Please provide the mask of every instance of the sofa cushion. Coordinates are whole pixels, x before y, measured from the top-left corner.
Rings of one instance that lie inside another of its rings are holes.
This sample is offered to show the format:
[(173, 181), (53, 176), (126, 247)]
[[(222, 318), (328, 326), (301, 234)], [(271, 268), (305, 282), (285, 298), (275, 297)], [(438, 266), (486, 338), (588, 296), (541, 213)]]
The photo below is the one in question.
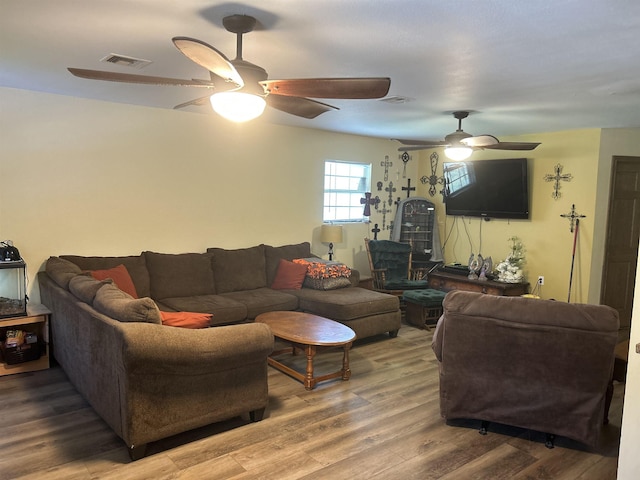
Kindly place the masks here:
[(254, 247), (239, 249), (228, 250), (220, 248), (210, 248), (206, 250), (213, 255), (213, 269), (217, 293), (224, 293), (236, 291), (251, 290), (267, 286), (266, 278), (264, 245), (259, 245)]
[(116, 286), (133, 297), (134, 298), (139, 298), (131, 277), (128, 271), (124, 265), (122, 264), (109, 269), (89, 271), (92, 277), (97, 280), (102, 280), (111, 279)]
[(276, 276), (271, 284), (271, 288), (279, 290), (284, 289), (301, 289), (307, 273), (307, 266), (299, 264), (283, 259), (280, 259)]
[(296, 244), (292, 244), (275, 247), (268, 245), (264, 245), (266, 269), (267, 285), (271, 285), (276, 275), (280, 259), (284, 259), (290, 261), (297, 258), (304, 258), (311, 257), (310, 245), (309, 241)]
[(196, 329), (206, 328), (209, 327), (212, 318), (212, 314), (195, 312), (172, 312), (160, 311), (162, 322), (163, 325), (176, 327)]
[(290, 293), (282, 291), (275, 290), (268, 288), (261, 288), (259, 289), (233, 292), (222, 294), (223, 297), (235, 300), (245, 305), (247, 309), (247, 317), (252, 320), (258, 315), (270, 311), (282, 310), (285, 311), (296, 310), (299, 304), (298, 298)]
[(245, 321), (247, 317), (247, 307), (242, 303), (234, 299), (219, 295), (202, 295), (198, 296), (167, 298), (163, 299), (157, 303), (162, 310), (168, 309), (178, 311), (183, 311), (207, 313), (214, 314), (210, 324), (213, 326), (231, 324)]
[(82, 271), (88, 271), (109, 269), (120, 265), (124, 265), (129, 273), (139, 297), (147, 297), (151, 295), (150, 289), (149, 276), (144, 256), (140, 255), (130, 256), (106, 257), (90, 256), (63, 255), (62, 258), (76, 264)]
[(211, 264), (211, 254), (201, 253), (168, 254), (145, 251), (143, 254), (146, 260), (150, 281), (151, 297), (155, 299), (173, 298), (215, 294), (216, 292)]
[(322, 291), (304, 288), (300, 290), (291, 290), (287, 292), (298, 297), (300, 310), (306, 311), (338, 321), (345, 321), (373, 315), (399, 311), (399, 299), (395, 296), (357, 287), (333, 290)]
[(47, 260), (45, 268), (46, 272), (54, 281), (57, 285), (66, 290), (69, 290), (69, 283), (72, 278), (82, 273), (81, 269), (73, 263), (58, 257), (52, 256)]
[(98, 290), (104, 285), (113, 283), (113, 280), (109, 278), (102, 280), (98, 280), (88, 275), (76, 275), (69, 281), (69, 289), (74, 295), (85, 303), (92, 304)]
[(161, 324), (162, 322), (159, 309), (153, 300), (147, 297), (138, 299), (135, 299), (112, 284), (106, 284), (99, 289), (96, 294), (93, 303), (93, 307), (101, 313), (121, 322), (141, 322)]

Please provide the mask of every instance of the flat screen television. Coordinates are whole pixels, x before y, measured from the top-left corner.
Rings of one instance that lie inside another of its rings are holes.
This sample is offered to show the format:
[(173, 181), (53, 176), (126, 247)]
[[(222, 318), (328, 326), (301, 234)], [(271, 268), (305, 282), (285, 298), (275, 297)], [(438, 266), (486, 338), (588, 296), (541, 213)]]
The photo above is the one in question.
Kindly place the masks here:
[(443, 174), (445, 182), (445, 196), (446, 214), (454, 216), (468, 216), (490, 218), (529, 219), (528, 171), (526, 158), (445, 162), (443, 166)]

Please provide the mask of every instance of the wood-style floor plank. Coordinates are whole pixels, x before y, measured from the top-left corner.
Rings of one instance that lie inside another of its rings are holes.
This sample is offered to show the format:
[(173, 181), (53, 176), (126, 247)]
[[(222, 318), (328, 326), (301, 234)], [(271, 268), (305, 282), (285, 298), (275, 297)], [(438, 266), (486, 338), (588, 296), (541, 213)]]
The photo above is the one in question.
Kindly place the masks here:
[[(306, 391), (301, 383), (270, 367), (269, 372), (270, 403), (263, 421), (254, 423), (240, 417), (180, 434), (149, 445), (147, 457), (132, 463), (123, 443), (95, 413), (70, 384), (60, 368), (0, 377), (0, 479), (130, 480), (149, 479), (277, 480), (318, 479), (382, 480), (387, 479), (521, 479), (614, 480), (616, 474), (624, 385), (616, 383), (609, 424), (603, 428), (600, 445), (595, 451), (564, 438), (557, 438), (554, 450), (544, 447), (544, 434), (502, 425), (492, 425), (487, 436), (478, 435), (479, 421), (444, 422), (439, 414), (438, 366), (431, 349), (432, 333), (404, 325), (397, 338), (379, 337), (355, 343), (350, 355), (352, 376), (346, 383), (338, 379), (320, 383), (313, 391)], [(317, 374), (335, 371), (341, 365), (341, 349), (320, 350), (316, 358)], [(286, 357), (287, 363), (304, 372), (305, 355)]]

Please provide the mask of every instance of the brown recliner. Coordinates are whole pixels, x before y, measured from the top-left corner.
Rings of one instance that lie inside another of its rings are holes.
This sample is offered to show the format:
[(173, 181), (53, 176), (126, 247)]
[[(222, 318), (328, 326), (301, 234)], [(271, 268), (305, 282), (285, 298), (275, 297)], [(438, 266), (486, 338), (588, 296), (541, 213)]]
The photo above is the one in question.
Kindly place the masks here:
[(520, 297), (502, 297), (470, 292), (452, 291), (445, 296), (443, 314), (438, 322), (432, 344), (440, 369), (440, 395), (441, 415), (446, 419), (476, 419), (485, 422), (494, 422), (546, 433), (548, 437), (547, 446), (552, 447), (554, 435), (567, 437), (592, 447), (596, 446), (606, 413), (605, 409), (607, 388), (612, 376), (619, 321), (617, 311), (607, 306), (576, 304)]

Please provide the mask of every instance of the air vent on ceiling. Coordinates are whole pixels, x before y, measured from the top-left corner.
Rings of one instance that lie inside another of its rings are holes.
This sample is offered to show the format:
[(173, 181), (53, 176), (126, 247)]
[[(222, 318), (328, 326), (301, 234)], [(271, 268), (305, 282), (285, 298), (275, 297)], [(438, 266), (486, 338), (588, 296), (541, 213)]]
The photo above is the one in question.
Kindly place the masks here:
[(148, 60), (131, 57), (112, 53), (104, 57), (100, 61), (114, 64), (139, 69), (144, 67), (152, 63), (152, 61)]
[(390, 96), (382, 99), (380, 101), (393, 104), (402, 104), (410, 102), (415, 100), (409, 97), (399, 96)]

